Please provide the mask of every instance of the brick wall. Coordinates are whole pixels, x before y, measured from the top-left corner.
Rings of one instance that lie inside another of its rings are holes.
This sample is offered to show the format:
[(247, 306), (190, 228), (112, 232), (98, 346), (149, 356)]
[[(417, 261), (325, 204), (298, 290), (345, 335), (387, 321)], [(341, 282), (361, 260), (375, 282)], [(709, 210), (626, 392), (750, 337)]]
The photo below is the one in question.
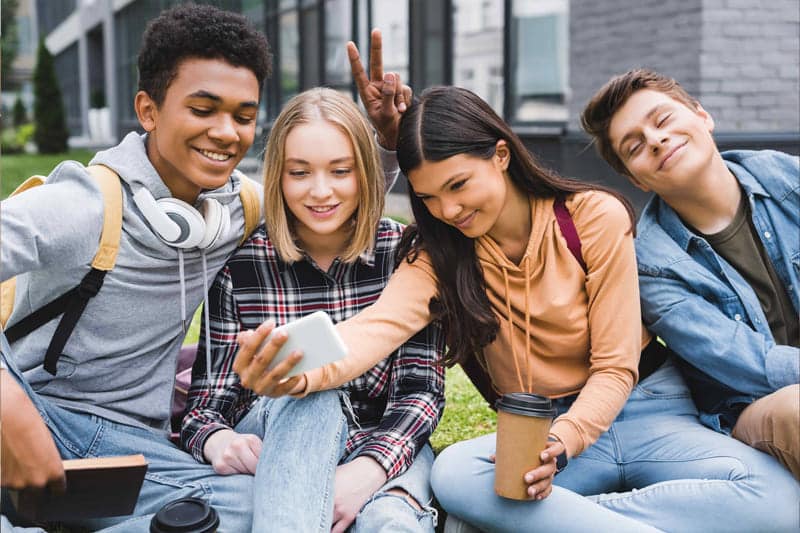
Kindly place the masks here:
[(590, 0), (573, 0), (570, 4), (570, 81), (572, 93), (569, 101), (570, 131), (579, 131), (578, 116), (591, 95), (613, 75), (638, 66), (648, 67), (674, 77), (710, 111), (716, 120), (717, 132), (800, 132), (800, 3), (796, 0), (611, 0), (601, 2)]
[(702, 20), (703, 26), (700, 50), (700, 68), (701, 78), (698, 96), (702, 104), (714, 117), (718, 131), (747, 131), (751, 132), (800, 131), (800, 3), (796, 0), (703, 0)]

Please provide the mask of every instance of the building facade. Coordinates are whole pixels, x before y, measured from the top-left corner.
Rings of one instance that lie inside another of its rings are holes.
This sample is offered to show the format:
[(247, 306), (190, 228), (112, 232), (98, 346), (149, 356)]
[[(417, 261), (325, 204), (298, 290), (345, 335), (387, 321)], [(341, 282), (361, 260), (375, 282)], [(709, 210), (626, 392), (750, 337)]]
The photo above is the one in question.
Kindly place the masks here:
[[(417, 91), (436, 84), (457, 84), (477, 92), (517, 130), (531, 149), (545, 161), (566, 174), (609, 184), (630, 194), (637, 206), (644, 200), (594, 154), (578, 125), (578, 115), (592, 93), (613, 75), (643, 65), (675, 77), (715, 116), (720, 147), (774, 147), (795, 153), (800, 152), (800, 4), (795, 0), (219, 0), (207, 2), (242, 13), (267, 35), (274, 57), (273, 76), (265, 86), (259, 123), (264, 134), (285, 101), (306, 88), (324, 84), (355, 95), (344, 46), (347, 40), (354, 40), (366, 57), (370, 27), (379, 27), (384, 35), (384, 69), (396, 71)], [(39, 31), (54, 55), (72, 136), (98, 139), (88, 111), (97, 107), (108, 108), (105, 142), (112, 142), (137, 126), (132, 104), (136, 88), (136, 53), (147, 21), (180, 0), (35, 0)], [(253, 150), (260, 152), (264, 139)]]

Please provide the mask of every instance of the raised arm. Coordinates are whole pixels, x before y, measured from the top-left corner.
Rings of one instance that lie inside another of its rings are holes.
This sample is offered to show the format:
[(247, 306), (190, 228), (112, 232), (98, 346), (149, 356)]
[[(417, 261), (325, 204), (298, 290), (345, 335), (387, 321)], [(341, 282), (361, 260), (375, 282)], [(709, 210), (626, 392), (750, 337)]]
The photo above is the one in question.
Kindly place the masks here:
[(347, 43), (347, 51), (350, 62), (352, 75), (361, 99), (369, 118), (376, 130), (380, 145), (388, 150), (394, 150), (396, 146), (399, 123), (401, 115), (411, 103), (412, 92), (410, 87), (402, 84), (399, 74), (391, 72), (384, 74), (382, 56), (382, 38), (380, 30), (374, 28), (371, 33), (370, 48), (370, 70), (368, 76), (361, 61), (357, 47), (352, 41)]

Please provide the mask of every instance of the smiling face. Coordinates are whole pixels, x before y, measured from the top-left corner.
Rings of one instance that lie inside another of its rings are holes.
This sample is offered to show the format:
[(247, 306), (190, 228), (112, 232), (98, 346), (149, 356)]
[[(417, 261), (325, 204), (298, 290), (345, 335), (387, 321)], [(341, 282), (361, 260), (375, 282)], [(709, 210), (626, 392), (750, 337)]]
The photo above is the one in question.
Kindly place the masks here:
[(162, 104), (158, 106), (143, 90), (136, 94), (135, 107), (142, 127), (148, 132), (147, 151), (149, 159), (174, 197), (193, 203), (201, 190), (217, 188), (225, 184), (254, 141), (259, 95), (259, 85), (255, 74), (247, 68), (234, 66), (224, 60), (214, 59), (188, 58), (180, 63), (175, 77), (168, 87)]
[(646, 191), (653, 191), (660, 195), (685, 191), (693, 186), (697, 178), (709, 169), (717, 150), (711, 134), (714, 128), (713, 118), (701, 107), (693, 109), (662, 92), (647, 89), (634, 92), (612, 117), (608, 132), (613, 149), (627, 169), (629, 176), (635, 185)]
[(502, 215), (512, 185), (504, 172), (508, 168), (509, 154), (505, 141), (499, 141), (497, 150), (491, 158), (485, 159), (465, 154), (459, 154), (440, 161), (423, 161), (421, 165), (409, 172), (408, 178), (417, 196), (422, 200), (432, 216), (456, 228), (469, 238), (477, 238), (490, 232)]
[(359, 194), (359, 178), (352, 143), (341, 129), (327, 121), (319, 119), (295, 126), (286, 137), (281, 187), (286, 206), (295, 218), (294, 230), (298, 238), (306, 249), (319, 247), (320, 243), (330, 249), (332, 239), (343, 251), (353, 231), (352, 218), (358, 206)]

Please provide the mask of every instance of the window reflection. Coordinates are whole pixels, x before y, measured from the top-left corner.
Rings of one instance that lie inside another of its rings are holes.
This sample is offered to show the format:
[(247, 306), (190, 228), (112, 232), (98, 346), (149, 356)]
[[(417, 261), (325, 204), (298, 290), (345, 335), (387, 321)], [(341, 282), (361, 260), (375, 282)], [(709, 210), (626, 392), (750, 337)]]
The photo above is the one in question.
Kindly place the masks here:
[(350, 80), (350, 70), (345, 47), (345, 43), (351, 39), (352, 33), (352, 2), (348, 0), (327, 0), (325, 4), (325, 18), (326, 22), (325, 33), (325, 78), (326, 84), (339, 87), (344, 86), (349, 86)]
[(473, 91), (489, 103), (498, 114), (503, 114), (503, 22), (504, 4), (503, 0), (453, 0), (453, 84)]
[[(299, 46), (298, 15), (296, 10), (290, 10), (279, 14), (279, 60), (280, 68), (279, 77), (281, 101), (283, 104), (299, 92)], [(281, 4), (288, 3), (286, 0), (282, 0)]]
[(541, 121), (567, 121), (568, 115), (565, 100), (568, 90), (568, 0), (514, 0), (511, 21), (511, 48), (510, 52), (511, 68), (511, 91), (513, 120), (520, 122)]
[[(409, 21), (408, 2), (400, 0), (373, 0), (372, 9), (372, 27), (382, 30), (383, 46), (383, 62), (384, 72), (398, 72), (404, 82), (409, 82), (409, 35), (408, 31)], [(368, 55), (368, 46), (361, 55), (366, 62)], [(364, 68), (368, 68), (367, 63)]]

